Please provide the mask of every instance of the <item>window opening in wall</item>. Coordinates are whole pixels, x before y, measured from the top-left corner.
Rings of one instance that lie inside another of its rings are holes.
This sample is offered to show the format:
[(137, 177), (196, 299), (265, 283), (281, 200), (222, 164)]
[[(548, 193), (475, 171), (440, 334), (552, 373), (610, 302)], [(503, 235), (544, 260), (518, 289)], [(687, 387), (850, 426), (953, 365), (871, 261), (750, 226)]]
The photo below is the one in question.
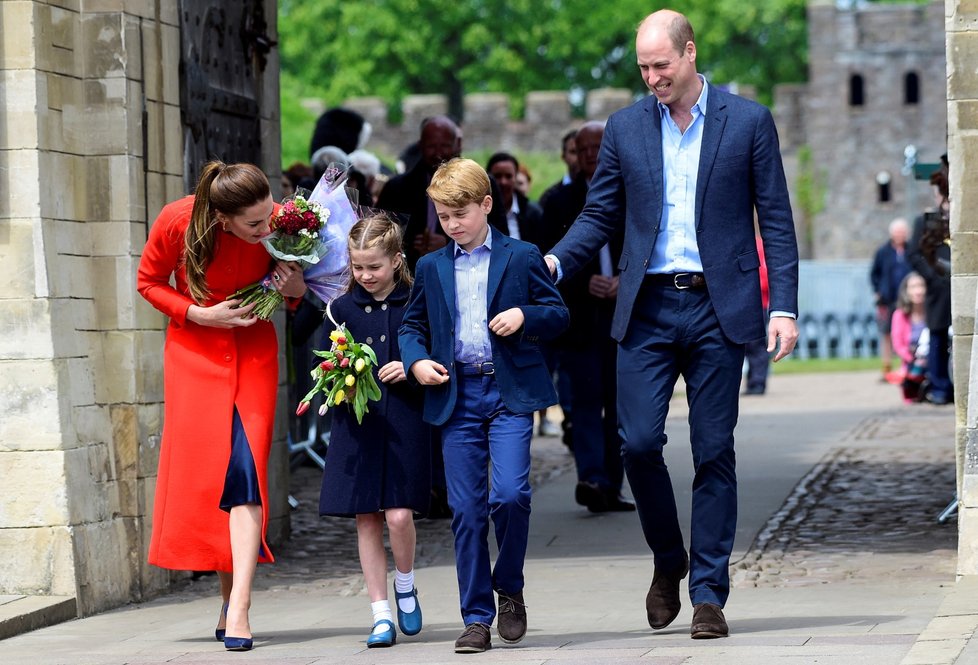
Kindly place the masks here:
[(907, 105), (915, 105), (919, 103), (919, 78), (916, 72), (908, 72), (904, 78), (904, 103)]
[(864, 106), (864, 81), (862, 76), (858, 74), (854, 74), (850, 77), (849, 88), (849, 102), (850, 106)]
[(876, 176), (876, 180), (878, 191), (878, 203), (886, 203), (891, 201), (891, 192), (890, 188), (891, 184), (891, 174), (887, 171), (880, 171)]

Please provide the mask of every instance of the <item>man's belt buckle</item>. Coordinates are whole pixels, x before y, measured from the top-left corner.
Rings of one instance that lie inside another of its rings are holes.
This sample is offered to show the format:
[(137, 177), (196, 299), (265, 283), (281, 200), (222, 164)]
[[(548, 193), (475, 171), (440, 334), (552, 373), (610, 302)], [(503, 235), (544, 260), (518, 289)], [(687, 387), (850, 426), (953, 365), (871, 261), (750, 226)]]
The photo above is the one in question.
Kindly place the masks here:
[(484, 362), (479, 364), (480, 373), (484, 375), (491, 375), (495, 374), (493, 362)]
[[(692, 288), (692, 273), (676, 273), (673, 277), (674, 285), (676, 289), (681, 290), (687, 290)], [(684, 278), (686, 282), (682, 284), (680, 282), (680, 278)]]

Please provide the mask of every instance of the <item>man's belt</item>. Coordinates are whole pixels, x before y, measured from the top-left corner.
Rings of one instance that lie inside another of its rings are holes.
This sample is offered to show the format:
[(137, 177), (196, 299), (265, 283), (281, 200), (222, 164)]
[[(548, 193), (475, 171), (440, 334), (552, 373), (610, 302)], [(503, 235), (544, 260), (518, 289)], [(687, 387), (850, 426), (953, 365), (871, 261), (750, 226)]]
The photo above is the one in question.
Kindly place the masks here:
[(646, 275), (645, 280), (655, 285), (670, 286), (679, 290), (706, 288), (706, 281), (704, 275), (700, 273), (685, 272), (687, 273), (652, 273)]

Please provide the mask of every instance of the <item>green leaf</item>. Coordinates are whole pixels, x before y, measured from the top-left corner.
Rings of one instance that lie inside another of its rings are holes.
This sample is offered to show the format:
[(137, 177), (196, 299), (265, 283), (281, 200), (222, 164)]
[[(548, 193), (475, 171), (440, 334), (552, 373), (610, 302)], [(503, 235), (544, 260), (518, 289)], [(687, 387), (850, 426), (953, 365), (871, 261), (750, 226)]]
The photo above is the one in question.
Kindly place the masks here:
[(372, 365), (376, 366), (378, 363), (376, 355), (374, 351), (371, 346), (367, 344), (364, 344), (360, 347), (363, 353), (370, 361)]

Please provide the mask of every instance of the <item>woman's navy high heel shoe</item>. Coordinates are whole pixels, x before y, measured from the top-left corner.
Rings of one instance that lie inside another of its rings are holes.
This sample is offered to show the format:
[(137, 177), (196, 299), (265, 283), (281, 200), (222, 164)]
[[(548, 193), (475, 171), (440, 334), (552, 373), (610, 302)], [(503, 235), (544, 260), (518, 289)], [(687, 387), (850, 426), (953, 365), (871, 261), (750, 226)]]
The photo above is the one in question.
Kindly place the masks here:
[(253, 647), (253, 638), (245, 638), (226, 636), (224, 638), (224, 644), (227, 651), (250, 651)]
[[(217, 641), (223, 641), (226, 633), (226, 629), (220, 628), (215, 629), (215, 637)], [(222, 614), (226, 621), (228, 607), (228, 603), (224, 603), (222, 607)]]

